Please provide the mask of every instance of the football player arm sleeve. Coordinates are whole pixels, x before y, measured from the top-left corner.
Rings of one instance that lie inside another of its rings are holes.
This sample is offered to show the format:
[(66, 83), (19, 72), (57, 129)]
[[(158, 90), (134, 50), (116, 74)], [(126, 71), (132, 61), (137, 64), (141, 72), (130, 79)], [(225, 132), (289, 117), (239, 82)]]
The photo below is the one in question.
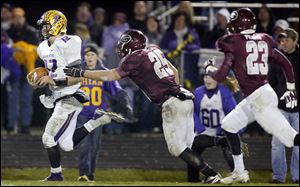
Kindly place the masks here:
[(83, 81), (83, 78), (81, 77), (77, 78), (79, 77), (68, 77), (67, 80), (67, 84), (68, 86), (76, 84)]
[(287, 82), (287, 89), (290, 90), (294, 90), (295, 88), (295, 81), (293, 69), (292, 64), (290, 62), (278, 49), (274, 48), (273, 48), (271, 52), (271, 58), (275, 60), (282, 68)]
[(179, 84), (180, 80), (179, 82), (179, 77), (178, 70), (172, 65), (170, 61), (168, 61), (168, 66), (174, 73), (176, 83)]
[(216, 71), (212, 73), (212, 78), (219, 82), (221, 82), (225, 79), (229, 72), (231, 68), (234, 57), (232, 53), (231, 52), (227, 52), (226, 54), (225, 52), (225, 57), (223, 62), (220, 68)]
[(112, 69), (110, 70), (98, 70), (90, 71), (88, 70), (84, 71), (83, 76), (90, 79), (104, 81), (112, 81), (121, 79), (121, 76), (117, 70), (118, 69)]

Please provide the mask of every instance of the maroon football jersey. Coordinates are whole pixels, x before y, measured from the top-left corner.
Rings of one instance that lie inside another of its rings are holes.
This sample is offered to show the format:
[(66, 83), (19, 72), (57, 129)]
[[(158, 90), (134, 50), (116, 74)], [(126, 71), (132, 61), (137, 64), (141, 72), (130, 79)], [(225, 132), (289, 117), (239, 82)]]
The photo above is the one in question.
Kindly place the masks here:
[(160, 105), (165, 101), (172, 95), (176, 95), (179, 91), (180, 86), (175, 82), (175, 77), (173, 71), (168, 67), (167, 62), (168, 62), (163, 53), (157, 46), (151, 45), (145, 49), (136, 51), (131, 54), (126, 56), (121, 60), (120, 65), (117, 69), (117, 71), (122, 78), (127, 76), (133, 80), (137, 85), (153, 103)]
[(294, 81), (293, 70), (291, 64), (285, 56), (275, 48), (276, 46), (272, 38), (268, 35), (264, 33), (255, 33), (250, 35), (236, 34), (226, 35), (220, 38), (217, 42), (217, 46), (219, 50), (225, 53), (225, 58), (219, 70), (214, 73), (213, 78), (218, 81), (224, 80), (230, 69), (232, 69), (239, 83), (242, 92), (244, 96), (248, 96), (258, 88), (268, 82), (267, 77), (269, 67), (268, 63), (270, 62), (269, 58), (273, 58), (275, 60), (271, 62), (279, 63), (282, 67), (284, 71), (286, 76), (287, 82), (293, 83)]

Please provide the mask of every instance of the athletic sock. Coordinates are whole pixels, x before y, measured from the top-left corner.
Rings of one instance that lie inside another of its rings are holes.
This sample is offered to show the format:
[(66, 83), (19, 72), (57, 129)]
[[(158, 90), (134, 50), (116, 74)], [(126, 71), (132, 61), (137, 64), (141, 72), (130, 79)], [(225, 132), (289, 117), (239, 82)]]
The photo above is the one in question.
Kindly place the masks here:
[(102, 125), (104, 125), (110, 123), (111, 120), (109, 116), (105, 115), (103, 116), (102, 116), (96, 119), (92, 119), (87, 122), (83, 125), (87, 130), (89, 132), (93, 131), (96, 128)]
[(62, 170), (61, 166), (60, 166), (56, 168), (52, 168), (52, 166), (50, 170), (51, 172), (52, 173), (61, 173), (62, 171)]
[(243, 159), (243, 155), (241, 154), (239, 155), (232, 155), (234, 161), (234, 165), (235, 169), (234, 170), (239, 173), (240, 173), (245, 170)]
[(77, 144), (78, 146), (78, 144), (85, 136), (89, 134), (89, 131), (85, 128), (87, 127), (84, 126), (77, 128), (74, 133), (73, 136), (73, 145), (75, 148)]

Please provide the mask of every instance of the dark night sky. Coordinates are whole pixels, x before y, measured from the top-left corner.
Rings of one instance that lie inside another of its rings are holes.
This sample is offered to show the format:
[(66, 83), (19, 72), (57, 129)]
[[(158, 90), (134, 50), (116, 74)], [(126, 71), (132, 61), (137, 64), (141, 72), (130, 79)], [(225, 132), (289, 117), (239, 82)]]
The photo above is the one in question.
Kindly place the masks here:
[[(24, 8), (26, 12), (28, 21), (31, 25), (36, 26), (36, 22), (45, 11), (50, 9), (54, 9), (62, 11), (66, 15), (68, 20), (71, 20), (75, 16), (76, 6), (81, 1), (75, 0), (4, 0), (4, 2), (8, 2), (15, 6), (20, 6)], [(126, 13), (128, 17), (128, 19), (132, 18), (133, 12), (133, 5), (134, 1), (122, 0), (123, 1), (109, 0), (82, 0), (88, 2), (92, 5), (92, 9), (100, 6), (104, 8), (107, 12), (107, 18), (109, 23), (112, 14), (116, 11), (122, 11)], [(286, 9), (280, 9), (280, 11), (277, 10), (273, 12), (278, 19), (287, 17), (289, 15), (293, 14), (290, 10)], [(283, 3), (292, 2), (296, 3), (296, 1), (276, 0), (271, 1), (264, 1), (265, 3), (269, 2), (270, 3)], [(244, 2), (250, 3), (254, 2), (263, 3), (260, 1), (254, 1), (242, 0), (236, 2)], [(174, 4), (179, 1), (173, 1), (173, 5)], [(299, 9), (297, 14), (299, 16)], [(235, 1), (231, 1), (229, 2), (233, 2)]]
[[(30, 24), (35, 25), (37, 20), (39, 19), (43, 12), (44, 12), (50, 9), (54, 9), (62, 11), (67, 17), (67, 18), (74, 17), (75, 15), (76, 8), (77, 4), (82, 1), (70, 0), (10, 0), (8, 1), (3, 1), (9, 3), (13, 5), (14, 6), (19, 6), (25, 9), (27, 19)], [(102, 7), (107, 11), (108, 15), (108, 19), (110, 18), (112, 14), (109, 14), (117, 11), (121, 11), (125, 12), (128, 16), (128, 18), (131, 18), (132, 14), (133, 6), (133, 2), (135, 1), (121, 1), (105, 0), (107, 1), (101, 0), (84, 0), (92, 5), (92, 9), (93, 9), (97, 7)]]

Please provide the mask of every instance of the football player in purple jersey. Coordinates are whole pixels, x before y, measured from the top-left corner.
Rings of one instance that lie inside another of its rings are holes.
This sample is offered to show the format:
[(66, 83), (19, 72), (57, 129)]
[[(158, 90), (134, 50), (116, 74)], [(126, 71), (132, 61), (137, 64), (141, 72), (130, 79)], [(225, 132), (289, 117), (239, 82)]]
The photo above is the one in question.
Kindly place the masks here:
[(202, 160), (201, 156), (191, 149), (195, 136), (193, 115), (194, 109), (192, 100), (194, 97), (192, 93), (180, 87), (178, 73), (175, 67), (167, 60), (159, 47), (155, 45), (148, 45), (146, 36), (141, 31), (135, 30), (127, 30), (122, 34), (117, 46), (117, 52), (122, 59), (118, 68), (107, 70), (99, 70), (91, 71), (73, 67), (68, 67), (64, 69), (65, 75), (76, 77), (84, 77), (95, 80), (108, 81), (118, 80), (127, 77), (134, 81), (138, 86), (153, 103), (162, 107), (163, 130), (168, 149), (171, 154), (182, 159), (195, 168), (198, 168), (207, 178), (206, 182), (211, 183), (215, 183), (220, 181), (221, 176)]
[(230, 34), (221, 37), (217, 42), (217, 46), (220, 51), (224, 52), (225, 56), (224, 60), (219, 70), (209, 60), (204, 63), (207, 72), (217, 81), (223, 81), (231, 69), (233, 71), (239, 83), (244, 98), (222, 121), (222, 127), (225, 131), (230, 142), (232, 149), (235, 168), (233, 172), (227, 177), (222, 179), (220, 183), (229, 184), (236, 182), (246, 182), (250, 181), (248, 171), (244, 168), (243, 157), (241, 153), (239, 138), (237, 132), (255, 120), (269, 133), (276, 136), (286, 147), (299, 146), (299, 135), (289, 124), (277, 107), (278, 101), (276, 94), (269, 84), (267, 79), (269, 58), (273, 59), (272, 62), (279, 64), (285, 73), (286, 83), (287, 90), (280, 99), (285, 99), (287, 107), (292, 108), (297, 105), (297, 98), (295, 88), (295, 80), (292, 66), (288, 59), (276, 48), (276, 44), (268, 34), (262, 33), (255, 33), (256, 19), (252, 11), (248, 8), (242, 8), (232, 12), (230, 18), (227, 28)]

